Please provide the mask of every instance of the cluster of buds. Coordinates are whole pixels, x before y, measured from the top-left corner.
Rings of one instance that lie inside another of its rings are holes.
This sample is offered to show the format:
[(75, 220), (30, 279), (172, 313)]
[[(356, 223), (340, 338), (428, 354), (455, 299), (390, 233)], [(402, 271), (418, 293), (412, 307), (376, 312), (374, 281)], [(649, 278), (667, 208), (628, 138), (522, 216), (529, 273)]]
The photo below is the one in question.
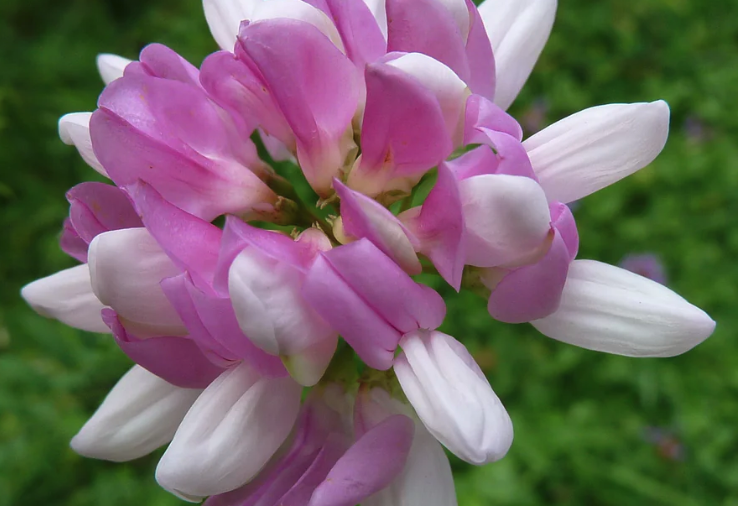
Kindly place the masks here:
[[(169, 443), (155, 473), (160, 485), (181, 498), (214, 506), (455, 505), (451, 468), (441, 444), (464, 461), (479, 465), (501, 459), (512, 445), (512, 421), (464, 344), (439, 331), (447, 310), (440, 294), (413, 278), (423, 272), (437, 273), (454, 289), (468, 288), (487, 297), (490, 316), (507, 323), (531, 322), (545, 336), (590, 349), (632, 356), (672, 356), (686, 351), (710, 336), (715, 324), (706, 314), (660, 284), (622, 269), (589, 260), (576, 260), (580, 236), (568, 205), (648, 165), (665, 146), (670, 111), (664, 102), (598, 106), (573, 115), (524, 140), (519, 124), (505, 112), (530, 72), (554, 22), (555, 0), (488, 0), (479, 10), (468, 0), (204, 0), (206, 18), (222, 51), (209, 55), (199, 70), (166, 46), (147, 45), (136, 62), (105, 54), (97, 60), (106, 85), (94, 113), (73, 113), (60, 119), (60, 136), (113, 185), (87, 181), (69, 190), (70, 214), (64, 225), (60, 246), (81, 264), (25, 286), (23, 296), (38, 312), (83, 330), (109, 333), (136, 365), (122, 378), (71, 444), (82, 455), (116, 461), (135, 459)], [(273, 168), (296, 162), (312, 192), (309, 200)]]

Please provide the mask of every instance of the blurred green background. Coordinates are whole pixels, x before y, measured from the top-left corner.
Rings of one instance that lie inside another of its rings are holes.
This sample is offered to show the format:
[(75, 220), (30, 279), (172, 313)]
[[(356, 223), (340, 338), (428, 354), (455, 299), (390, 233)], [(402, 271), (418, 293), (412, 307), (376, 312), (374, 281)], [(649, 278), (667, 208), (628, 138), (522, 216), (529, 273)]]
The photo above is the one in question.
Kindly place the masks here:
[[(733, 0), (561, 0), (554, 32), (532, 77), (511, 111), (532, 131), (583, 108), (604, 103), (667, 99), (672, 109), (671, 137), (663, 153), (651, 167), (581, 202), (575, 212), (582, 240), (580, 256), (615, 263), (630, 252), (652, 252), (663, 258), (670, 286), (718, 320), (716, 335), (695, 350), (679, 358), (641, 360), (602, 355), (548, 340), (529, 327), (496, 325), (486, 314), (484, 301), (469, 294), (443, 293), (450, 300), (446, 331), (464, 340), (476, 355), (514, 419), (516, 438), (510, 454), (500, 463), (472, 469), (455, 462), (460, 505), (738, 505), (738, 310), (738, 99), (738, 2)], [(0, 289), (0, 506), (174, 505), (180, 502), (157, 487), (153, 475), (157, 455), (124, 465), (81, 459), (70, 450), (67, 443), (130, 364), (108, 337), (81, 333), (35, 315), (17, 296), (21, 285), (74, 264), (58, 248), (57, 239), (67, 208), (65, 189), (95, 176), (74, 151), (57, 140), (56, 121), (64, 112), (92, 110), (102, 86), (93, 63), (97, 52), (111, 52), (133, 58), (148, 41), (166, 43), (197, 64), (214, 49), (198, 0), (64, 0), (1, 0), (0, 9)]]

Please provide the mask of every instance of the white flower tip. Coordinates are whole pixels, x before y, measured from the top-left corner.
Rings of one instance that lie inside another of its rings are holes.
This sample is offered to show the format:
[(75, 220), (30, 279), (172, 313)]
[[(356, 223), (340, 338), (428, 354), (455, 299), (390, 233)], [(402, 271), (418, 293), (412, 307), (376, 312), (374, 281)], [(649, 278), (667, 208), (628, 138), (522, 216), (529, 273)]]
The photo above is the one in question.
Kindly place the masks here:
[(155, 479), (160, 486), (182, 500), (192, 503), (201, 503), (204, 497), (188, 494), (179, 489), (179, 486), (176, 481), (178, 477), (177, 473), (172, 473), (168, 472), (169, 466), (163, 465), (165, 459), (166, 453), (155, 470)]
[(84, 457), (115, 462), (123, 462), (131, 460), (137, 457), (128, 455), (125, 448), (118, 447), (114, 445), (105, 444), (111, 434), (99, 430), (87, 423), (70, 442), (70, 446), (75, 452)]
[(106, 85), (123, 76), (126, 66), (133, 61), (114, 54), (99, 54), (96, 59), (96, 62), (99, 73), (103, 81)]
[(70, 113), (63, 116), (59, 119), (58, 126), (59, 136), (64, 143), (68, 145), (77, 145), (82, 134), (89, 139), (89, 124), (92, 113), (88, 112), (78, 112), (76, 113)]

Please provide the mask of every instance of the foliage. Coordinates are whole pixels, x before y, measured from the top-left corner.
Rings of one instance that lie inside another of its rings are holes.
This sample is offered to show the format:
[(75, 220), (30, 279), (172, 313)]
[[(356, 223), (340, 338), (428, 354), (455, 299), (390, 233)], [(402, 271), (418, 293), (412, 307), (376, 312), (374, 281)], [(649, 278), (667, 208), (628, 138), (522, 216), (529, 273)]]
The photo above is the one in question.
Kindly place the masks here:
[[(666, 99), (672, 107), (672, 135), (663, 154), (650, 168), (582, 202), (575, 212), (583, 241), (580, 256), (616, 263), (627, 253), (651, 251), (663, 258), (673, 288), (718, 320), (716, 335), (682, 358), (638, 360), (597, 354), (545, 339), (528, 326), (505, 326), (490, 321), (482, 299), (444, 289), (450, 308), (444, 330), (464, 340), (476, 355), (513, 417), (517, 436), (509, 456), (500, 463), (473, 469), (456, 462), (459, 502), (462, 506), (571, 504), (604, 505), (738, 505), (738, 405), (733, 401), (738, 392), (738, 313), (733, 309), (738, 299), (738, 227), (732, 226), (738, 213), (738, 101), (733, 98), (738, 77), (738, 4), (733, 0), (567, 0), (560, 3), (555, 31), (528, 85), (512, 110), (534, 128), (595, 104)], [(85, 334), (36, 316), (17, 296), (22, 284), (74, 264), (56, 246), (61, 222), (67, 211), (64, 190), (94, 176), (73, 150), (57, 140), (56, 119), (66, 112), (92, 110), (101, 86), (93, 65), (96, 52), (111, 52), (132, 57), (149, 41), (166, 43), (197, 64), (214, 47), (197, 0), (154, 0), (144, 3), (115, 0), (2, 0), (0, 11), (0, 224), (3, 234), (0, 266), (0, 506), (172, 505), (180, 502), (159, 489), (152, 478), (157, 455), (122, 465), (81, 459), (68, 448), (68, 442), (130, 363), (105, 336)]]

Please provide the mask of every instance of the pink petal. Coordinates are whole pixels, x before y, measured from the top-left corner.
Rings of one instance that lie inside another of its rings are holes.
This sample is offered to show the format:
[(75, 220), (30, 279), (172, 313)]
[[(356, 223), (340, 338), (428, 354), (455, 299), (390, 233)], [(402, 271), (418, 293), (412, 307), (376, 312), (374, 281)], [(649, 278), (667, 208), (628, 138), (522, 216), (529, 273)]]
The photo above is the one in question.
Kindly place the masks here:
[(367, 64), (375, 61), (384, 55), (387, 51), (387, 43), (370, 9), (363, 0), (315, 0), (307, 2), (321, 9), (332, 18), (340, 34), (346, 50), (346, 54), (360, 70)]
[(494, 99), (495, 83), (495, 62), (490, 41), (477, 8), (471, 0), (466, 0), (471, 20), (470, 29), (465, 48), (471, 75), (467, 81), (472, 92), (483, 96), (490, 100)]
[(316, 27), (306, 22), (284, 19), (275, 19), (242, 26), (236, 50), (237, 57), (259, 71), (261, 79), (293, 131), (297, 142), (298, 159), (307, 179), (320, 196), (330, 195), (332, 179), (342, 167), (347, 154), (354, 142), (346, 136), (358, 104), (360, 86), (359, 75), (350, 60)]
[(436, 0), (386, 0), (386, 7), (388, 26), (388, 52), (398, 51), (405, 52), (418, 52), (428, 55), (449, 67), (463, 80), (468, 83), (471, 73), (466, 54), (466, 44), (462, 34), (450, 11), (440, 2)]
[(465, 229), (461, 198), (458, 182), (446, 163), (439, 165), (437, 182), (426, 199), (417, 218), (411, 219), (408, 223), (409, 227), (421, 242), (421, 251), (430, 258), (442, 277), (453, 287), (458, 291), (460, 287), (467, 247), (465, 236)]
[(422, 268), (415, 252), (414, 246), (418, 243), (417, 238), (387, 209), (369, 197), (348, 188), (339, 181), (335, 179), (334, 187), (341, 200), (340, 208), (342, 221), (345, 232), (356, 238), (367, 238), (405, 270), (410, 275), (420, 274)]
[(506, 275), (502, 280), (493, 290), (488, 303), (488, 311), (493, 318), (506, 323), (520, 323), (527, 322), (545, 317), (553, 313), (558, 309), (570, 262), (570, 253), (560, 233), (556, 231), (549, 252), (537, 263), (517, 269)]
[(322, 484), (315, 489), (308, 506), (354, 506), (365, 498), (389, 485), (392, 481), (403, 469), (412, 443), (414, 424), (411, 419), (403, 415), (394, 415), (383, 421), (359, 438), (349, 450), (339, 459)]
[[(196, 86), (200, 86), (199, 77), (199, 70), (178, 54), (171, 49), (161, 44), (154, 43), (147, 46), (141, 51), (139, 59), (146, 73), (152, 76), (170, 80), (178, 81)], [(129, 65), (126, 69), (126, 73), (131, 71), (133, 65)]]
[(467, 101), (465, 125), (465, 144), (477, 143), (482, 143), (484, 138), (483, 133), (479, 129), (486, 129), (506, 133), (519, 141), (522, 140), (523, 135), (522, 128), (516, 120), (495, 104), (483, 96), (479, 95), (471, 95)]
[(424, 173), (444, 160), (453, 150), (451, 135), (446, 126), (443, 113), (435, 95), (419, 81), (406, 73), (387, 64), (371, 64), (366, 67), (367, 100), (362, 129), (361, 140), (362, 154), (350, 174), (348, 181), (349, 186), (371, 196), (390, 190), (397, 190), (408, 192)]
[(70, 256), (83, 263), (87, 263), (87, 256), (88, 244), (80, 237), (68, 217), (64, 221), (62, 232), (59, 241), (61, 249)]
[(556, 229), (561, 236), (569, 252), (570, 261), (573, 261), (577, 255), (579, 247), (579, 239), (578, 232), (575, 220), (571, 210), (568, 205), (557, 202), (553, 202), (550, 204), (551, 226)]
[(418, 328), (435, 328), (440, 325), (445, 315), (445, 306), (441, 297), (432, 289), (416, 283), (398, 266), (367, 239), (362, 239), (353, 243), (336, 248), (319, 256), (309, 271), (303, 286), (303, 293), (319, 314), (343, 336), (369, 366), (383, 370), (390, 366), (394, 350), (401, 335)]
[(70, 203), (70, 222), (80, 237), (88, 244), (100, 233), (121, 229), (142, 227), (142, 222), (125, 193), (115, 186), (96, 182), (86, 182), (78, 185), (69, 190), (66, 195), (67, 199)]
[(185, 388), (204, 388), (222, 373), (223, 369), (216, 366), (207, 360), (195, 343), (186, 338), (178, 337), (157, 337), (146, 339), (140, 339), (129, 334), (123, 327), (116, 313), (109, 309), (104, 309), (102, 313), (103, 319), (112, 331), (118, 345), (129, 358), (150, 372), (160, 377), (173, 385)]
[(178, 267), (189, 272), (199, 286), (208, 286), (212, 285), (223, 232), (217, 227), (180, 209), (164, 199), (152, 186), (140, 180), (132, 185), (126, 190), (134, 201), (147, 229)]
[(247, 213), (258, 207), (273, 203), (276, 196), (255, 174), (240, 162), (249, 158), (248, 147), (243, 147), (235, 129), (229, 129), (222, 111), (215, 106), (199, 88), (179, 82), (142, 75), (127, 75), (110, 84), (100, 97), (98, 110), (93, 114), (90, 124), (91, 138), (96, 155), (117, 185), (125, 187), (141, 179), (152, 185), (163, 197), (184, 210), (208, 220), (224, 213)]

